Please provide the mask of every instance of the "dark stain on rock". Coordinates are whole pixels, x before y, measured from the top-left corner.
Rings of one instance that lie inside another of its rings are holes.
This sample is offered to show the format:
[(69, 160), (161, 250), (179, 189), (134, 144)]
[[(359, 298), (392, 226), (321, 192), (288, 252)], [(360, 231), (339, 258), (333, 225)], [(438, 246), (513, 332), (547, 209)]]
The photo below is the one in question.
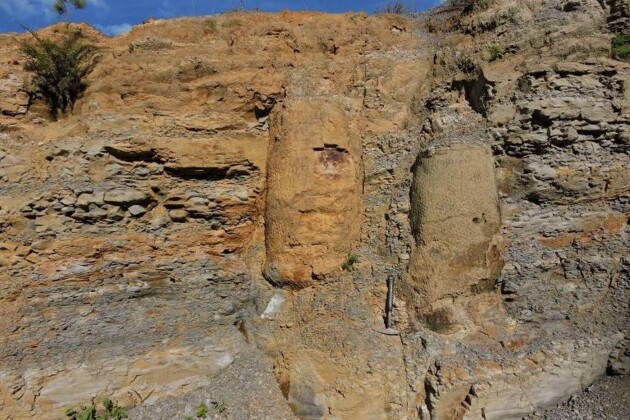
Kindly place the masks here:
[(318, 155), (320, 166), (320, 172), (324, 174), (333, 175), (338, 175), (338, 172), (336, 168), (350, 161), (350, 155), (348, 150), (335, 144), (324, 144), (324, 147), (314, 147), (313, 149)]

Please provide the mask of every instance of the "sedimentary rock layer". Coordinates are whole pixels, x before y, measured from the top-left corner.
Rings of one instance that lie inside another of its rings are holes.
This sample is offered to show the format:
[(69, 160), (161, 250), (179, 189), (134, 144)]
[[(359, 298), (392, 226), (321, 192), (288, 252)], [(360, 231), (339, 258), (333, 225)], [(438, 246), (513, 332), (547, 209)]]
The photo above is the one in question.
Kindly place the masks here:
[[(630, 65), (610, 58), (611, 35), (625, 24), (625, 1), (453, 1), (423, 16), (293, 13), (232, 13), (206, 18), (147, 22), (123, 37), (107, 38), (83, 25), (85, 40), (100, 46), (101, 60), (89, 77), (90, 85), (71, 112), (52, 122), (43, 101), (31, 89), (16, 42), (29, 35), (0, 36), (0, 381), (0, 415), (9, 418), (64, 418), (64, 409), (108, 396), (127, 406), (140, 405), (134, 418), (172, 419), (172, 407), (182, 407), (182, 418), (203, 399), (216, 416), (249, 414), (253, 418), (518, 418), (565, 399), (603, 374), (627, 374), (630, 301), (630, 114)], [(399, 335), (383, 334), (388, 275), (395, 277), (392, 322)], [(59, 36), (64, 26), (42, 29), (41, 36)]]

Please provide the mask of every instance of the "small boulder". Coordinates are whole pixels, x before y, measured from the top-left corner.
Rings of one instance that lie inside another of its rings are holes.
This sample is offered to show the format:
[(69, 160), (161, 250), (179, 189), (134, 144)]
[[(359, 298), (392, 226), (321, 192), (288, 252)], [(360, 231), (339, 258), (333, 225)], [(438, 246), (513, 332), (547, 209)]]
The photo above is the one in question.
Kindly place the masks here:
[(187, 218), (188, 213), (185, 210), (181, 209), (173, 209), (175, 210), (170, 210), (168, 214), (169, 214), (170, 218), (175, 222), (185, 222)]
[(71, 206), (75, 204), (77, 200), (74, 197), (70, 196), (65, 196), (67, 197), (63, 197), (60, 201), (64, 206)]
[(151, 197), (148, 193), (130, 188), (118, 188), (106, 192), (104, 196), (104, 202), (110, 204), (127, 207), (138, 205), (146, 204), (152, 201)]
[(147, 210), (143, 206), (137, 205), (132, 205), (129, 209), (129, 213), (134, 217), (140, 217), (146, 214)]
[[(100, 206), (104, 204), (103, 198), (104, 196), (102, 192), (98, 193), (86, 193), (80, 194), (76, 202), (77, 207), (87, 208), (92, 204), (96, 204), (94, 205)], [(69, 198), (66, 202), (72, 202)], [(68, 204), (68, 206), (75, 204), (75, 203), (71, 203), (73, 204)]]

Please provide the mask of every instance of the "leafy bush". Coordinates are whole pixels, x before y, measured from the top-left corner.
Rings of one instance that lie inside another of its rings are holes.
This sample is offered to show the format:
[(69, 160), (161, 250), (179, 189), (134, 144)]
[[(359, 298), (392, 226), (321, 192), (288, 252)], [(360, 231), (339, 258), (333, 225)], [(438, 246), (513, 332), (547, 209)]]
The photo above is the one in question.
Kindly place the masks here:
[(377, 13), (392, 14), (409, 14), (413, 12), (409, 9), (408, 9), (403, 0), (396, 0), (390, 2), (385, 6), (381, 9), (377, 9)]
[(66, 411), (66, 417), (72, 420), (121, 420), (128, 417), (125, 409), (121, 407), (116, 403), (107, 398), (102, 401), (103, 406), (103, 410), (97, 410), (97, 406), (92, 401), (92, 404), (88, 406), (82, 406), (79, 410), (71, 408)]
[[(208, 405), (204, 401), (197, 406), (195, 416), (191, 416), (189, 415), (184, 417), (184, 420), (194, 420), (195, 418), (199, 419), (203, 418), (207, 418), (210, 413)], [(219, 414), (224, 414), (227, 412), (228, 408), (227, 404), (223, 401), (212, 401), (211, 403), (213, 406), (215, 411)]]
[(621, 60), (626, 59), (630, 57), (630, 35), (626, 34), (616, 34), (612, 40), (612, 55), (614, 59)]
[(97, 52), (96, 47), (83, 41), (83, 35), (81, 31), (72, 31), (68, 29), (59, 41), (49, 38), (39, 37), (35, 32), (29, 31), (34, 38), (34, 42), (23, 42), (20, 50), (26, 59), (25, 70), (34, 73), (33, 84), (36, 94), (41, 96), (48, 103), (51, 117), (56, 118), (59, 112), (65, 113), (68, 109), (72, 107), (80, 95), (88, 86), (86, 77), (93, 69), (97, 61)]
[(493, 61), (495, 61), (499, 59), (503, 58), (506, 52), (504, 48), (500, 45), (494, 44), (489, 49), (490, 59), (488, 60)]
[(54, 10), (60, 15), (67, 14), (69, 10), (67, 4), (67, 3), (71, 3), (75, 8), (80, 9), (85, 8), (87, 4), (87, 0), (56, 0), (53, 6)]
[(197, 407), (196, 414), (197, 418), (206, 418), (209, 411), (208, 406), (204, 403), (203, 402)]
[(342, 266), (343, 271), (352, 271), (354, 267), (354, 263), (355, 265), (359, 260), (359, 256), (355, 254), (350, 254), (347, 259)]

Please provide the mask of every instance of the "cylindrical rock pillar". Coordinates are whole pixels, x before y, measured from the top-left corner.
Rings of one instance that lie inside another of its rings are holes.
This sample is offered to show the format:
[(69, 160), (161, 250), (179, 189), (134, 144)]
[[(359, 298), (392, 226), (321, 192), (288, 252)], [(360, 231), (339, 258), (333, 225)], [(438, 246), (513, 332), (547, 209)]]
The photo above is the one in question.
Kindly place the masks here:
[(340, 269), (360, 233), (362, 173), (361, 168), (361, 140), (351, 133), (343, 107), (337, 102), (305, 99), (286, 102), (273, 118), (271, 133), (272, 138), (268, 161), (268, 175), (266, 221), (266, 254), (265, 277), (278, 287), (301, 288), (315, 284), (331, 273)]

